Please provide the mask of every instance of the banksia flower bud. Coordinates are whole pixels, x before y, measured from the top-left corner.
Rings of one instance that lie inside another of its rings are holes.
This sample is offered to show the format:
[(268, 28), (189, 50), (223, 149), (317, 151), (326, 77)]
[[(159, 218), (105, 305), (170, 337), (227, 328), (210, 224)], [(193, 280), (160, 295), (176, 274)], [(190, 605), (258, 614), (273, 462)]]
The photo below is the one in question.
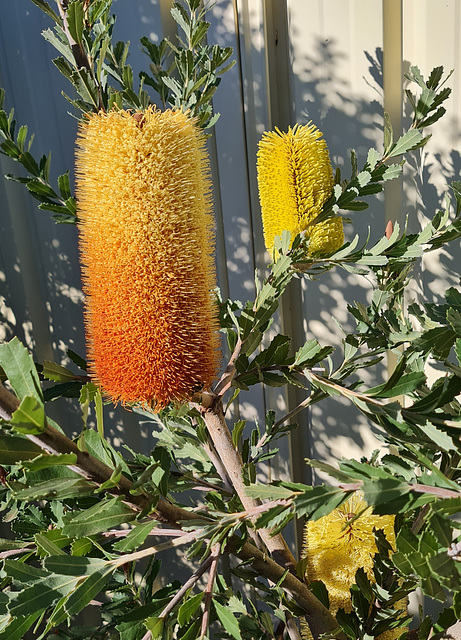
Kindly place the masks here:
[(261, 207), (265, 242), (267, 250), (272, 254), (275, 236), (280, 236), (285, 229), (291, 232), (291, 241), (298, 234), (304, 231), (310, 242), (308, 250), (310, 254), (335, 252), (343, 243), (344, 239), (342, 220), (337, 217), (328, 219), (322, 223), (313, 224), (314, 220), (321, 212), (324, 204), (331, 194), (333, 187), (333, 173), (327, 147), (321, 133), (312, 123), (302, 126), (290, 127), (287, 133), (283, 133), (278, 130), (264, 133), (259, 145), (257, 165), (259, 194)]
[[(363, 568), (370, 582), (376, 582), (373, 570), (373, 557), (378, 551), (376, 544), (374, 530), (382, 530), (389, 544), (395, 549), (394, 515), (374, 515), (371, 509), (364, 500), (361, 492), (356, 492), (346, 502), (326, 516), (306, 524), (303, 557), (307, 559), (306, 579), (309, 584), (320, 579), (324, 583), (328, 592), (331, 612), (334, 616), (341, 607), (348, 613), (352, 610), (350, 588), (355, 582), (356, 569)], [(379, 636), (379, 640), (395, 640), (402, 632), (402, 628), (384, 632)], [(405, 601), (398, 601), (394, 607), (405, 609)], [(305, 638), (311, 637), (308, 630), (303, 624), (303, 633)]]
[(116, 402), (129, 403), (138, 402), (157, 410), (171, 402), (188, 400), (196, 391), (211, 384), (218, 366), (217, 320), (210, 291), (215, 286), (213, 221), (211, 211), (211, 186), (204, 137), (189, 117), (180, 111), (160, 111), (151, 108), (142, 114), (119, 111), (90, 115), (82, 123), (79, 131), (76, 167), (81, 259), (86, 306), (85, 321), (88, 335), (90, 371), (105, 393)]

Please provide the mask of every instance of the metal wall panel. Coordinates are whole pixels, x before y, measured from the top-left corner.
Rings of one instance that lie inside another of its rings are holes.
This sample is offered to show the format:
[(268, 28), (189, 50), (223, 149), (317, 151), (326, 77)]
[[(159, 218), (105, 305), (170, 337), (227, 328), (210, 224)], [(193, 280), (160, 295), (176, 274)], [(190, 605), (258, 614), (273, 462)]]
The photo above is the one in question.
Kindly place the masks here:
[[(390, 74), (383, 84), (383, 66), (390, 65), (395, 46), (402, 46), (401, 68), (417, 63), (425, 74), (439, 64), (456, 70), (449, 83), (454, 89), (446, 117), (434, 126), (434, 138), (426, 152), (415, 156), (406, 169), (401, 211), (395, 212), (396, 218), (409, 214), (410, 226), (435, 210), (445, 189), (446, 172), (455, 180), (460, 174), (460, 2), (456, 0), (243, 0), (217, 0), (210, 13), (210, 41), (233, 46), (237, 64), (223, 79), (215, 100), (215, 109), (222, 114), (209, 147), (213, 160), (217, 222), (218, 274), (223, 294), (242, 299), (253, 297), (255, 268), (263, 271), (268, 259), (264, 251), (257, 193), (255, 167), (257, 143), (264, 129), (313, 120), (325, 134), (333, 162), (348, 174), (347, 148), (355, 148), (362, 163), (369, 146), (382, 147), (383, 102), (388, 109), (392, 89), (402, 92), (402, 74)], [(1, 338), (17, 335), (35, 349), (36, 359), (51, 358), (63, 362), (66, 345), (84, 353), (82, 307), (75, 227), (53, 224), (46, 212), (40, 212), (19, 184), (0, 183), (0, 285), (5, 318)], [(39, 35), (50, 24), (30, 0), (0, 0), (0, 82), (7, 90), (7, 106), (14, 106), (19, 123), (27, 123), (35, 134), (35, 153), (52, 151), (52, 174), (72, 167), (76, 122), (66, 114), (67, 104), (59, 94), (66, 84), (50, 62), (54, 50)], [(294, 333), (296, 342), (314, 336), (327, 343), (340, 344), (340, 335), (332, 317), (349, 324), (345, 303), (350, 300), (365, 300), (370, 292), (364, 281), (336, 269), (316, 281), (291, 288), (279, 320), (285, 331)], [(327, 460), (345, 455), (359, 456), (378, 445), (366, 421), (339, 401), (328, 401), (312, 413), (313, 454)], [(113, 6), (118, 15), (116, 37), (132, 41), (130, 61), (136, 74), (145, 63), (137, 43), (143, 34), (157, 42), (165, 32), (172, 36), (175, 28), (168, 13), (170, 0), (115, 0)], [(449, 269), (460, 257), (459, 246), (456, 252), (442, 251), (426, 260), (414, 296), (422, 291), (436, 299), (455, 280)], [(267, 474), (287, 476), (292, 468), (299, 480), (305, 472), (303, 458), (309, 454), (309, 416), (300, 416), (303, 426), (291, 452), (285, 447)], [(377, 197), (368, 211), (354, 214), (353, 224), (345, 231), (350, 239), (356, 232), (364, 239), (370, 229), (372, 242), (382, 235), (389, 212), (390, 195), (386, 193), (388, 212), (383, 199)], [(270, 390), (256, 391), (234, 410), (249, 421), (262, 420), (264, 409), (271, 406), (282, 412), (298, 399)], [(138, 428), (134, 415), (124, 416), (130, 424), (124, 435), (118, 414), (111, 411), (110, 434), (119, 444), (126, 437), (132, 446), (151, 446), (148, 430)], [(56, 420), (78, 429), (80, 419), (69, 402), (56, 403)], [(17, 168), (0, 156), (1, 169), (13, 173)], [(384, 19), (396, 11), (401, 18)], [(366, 382), (375, 383), (365, 371)]]

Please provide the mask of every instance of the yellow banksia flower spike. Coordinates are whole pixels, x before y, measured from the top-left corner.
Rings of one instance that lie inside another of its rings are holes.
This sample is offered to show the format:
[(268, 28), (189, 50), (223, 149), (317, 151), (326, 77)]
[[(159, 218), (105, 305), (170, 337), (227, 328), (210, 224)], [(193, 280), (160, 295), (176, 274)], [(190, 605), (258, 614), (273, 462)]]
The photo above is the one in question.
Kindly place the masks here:
[(289, 127), (287, 134), (277, 130), (264, 133), (259, 145), (257, 162), (258, 184), (266, 249), (272, 254), (275, 237), (281, 235), (284, 230), (289, 230), (292, 241), (296, 235), (304, 231), (309, 240), (309, 254), (333, 253), (344, 243), (343, 223), (339, 217), (330, 218), (321, 223), (313, 224), (314, 220), (321, 212), (324, 204), (331, 194), (334, 185), (333, 174), (327, 146), (322, 134), (313, 123), (302, 126)]
[(79, 240), (86, 307), (85, 321), (87, 330), (90, 373), (114, 402), (139, 403), (158, 411), (172, 401), (185, 401), (202, 388), (210, 385), (215, 376), (219, 362), (218, 322), (211, 295), (215, 282), (215, 271), (213, 258), (214, 240), (209, 163), (203, 134), (185, 113), (171, 110), (163, 112), (150, 108), (142, 113), (115, 111), (90, 115), (84, 119), (79, 129), (76, 159), (76, 173), (79, 216)]
[[(375, 582), (373, 570), (373, 557), (378, 551), (376, 544), (374, 530), (382, 530), (391, 547), (395, 549), (394, 515), (375, 515), (365, 501), (361, 492), (355, 492), (347, 501), (327, 515), (315, 521), (306, 522), (303, 556), (307, 560), (306, 579), (308, 584), (321, 579), (328, 591), (331, 612), (334, 616), (341, 607), (349, 614), (352, 608), (350, 588), (355, 582), (355, 575), (358, 568), (363, 568), (370, 582)], [(378, 640), (395, 640), (403, 632), (402, 628), (383, 632)], [(311, 638), (310, 633), (307, 627), (303, 625), (303, 638)], [(403, 610), (407, 604), (403, 601), (398, 601), (395, 606)]]

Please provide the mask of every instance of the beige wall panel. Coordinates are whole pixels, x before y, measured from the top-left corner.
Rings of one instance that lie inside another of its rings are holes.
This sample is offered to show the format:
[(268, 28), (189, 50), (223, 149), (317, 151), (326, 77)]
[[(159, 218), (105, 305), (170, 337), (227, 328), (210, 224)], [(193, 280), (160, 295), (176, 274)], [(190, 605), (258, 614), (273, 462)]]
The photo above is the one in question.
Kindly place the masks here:
[[(444, 206), (443, 200), (452, 180), (461, 180), (461, 47), (460, 43), (461, 25), (461, 3), (457, 0), (405, 0), (403, 20), (404, 34), (404, 68), (416, 65), (426, 77), (435, 66), (444, 66), (445, 73), (454, 70), (446, 85), (452, 88), (452, 94), (445, 104), (447, 112), (441, 120), (431, 127), (432, 138), (425, 149), (414, 153), (412, 159), (405, 168), (404, 206), (409, 218), (411, 228), (416, 228), (433, 216), (436, 211)], [(458, 239), (448, 247), (429, 254), (425, 257), (416, 282), (409, 293), (408, 302), (424, 298), (430, 301), (440, 300), (449, 286), (459, 286), (457, 274), (461, 258), (461, 245)], [(428, 373), (431, 381), (438, 377), (437, 366), (434, 361)]]
[[(304, 123), (311, 120), (322, 130), (330, 150), (333, 167), (340, 166), (344, 178), (350, 177), (350, 163), (347, 149), (354, 148), (358, 155), (359, 166), (364, 164), (369, 146), (382, 147), (382, 0), (289, 0), (290, 35), (292, 62), (292, 93), (294, 100), (294, 122)], [(351, 328), (352, 324), (347, 312), (347, 303), (356, 300), (365, 301), (369, 290), (367, 281), (337, 269), (321, 276), (318, 281), (304, 281), (303, 286), (305, 327), (308, 337), (315, 337), (322, 343), (340, 345), (340, 334), (333, 318)], [(343, 401), (335, 399), (326, 401), (313, 408), (311, 417), (312, 429), (312, 455), (332, 462), (344, 456), (360, 457), (379, 445), (365, 419)], [(372, 239), (376, 239), (384, 233), (384, 214), (382, 198), (372, 198), (368, 210), (352, 214), (353, 225), (346, 225), (346, 236), (351, 240), (357, 233), (364, 243), (370, 229)], [(363, 377), (369, 384), (375, 384), (366, 370)]]

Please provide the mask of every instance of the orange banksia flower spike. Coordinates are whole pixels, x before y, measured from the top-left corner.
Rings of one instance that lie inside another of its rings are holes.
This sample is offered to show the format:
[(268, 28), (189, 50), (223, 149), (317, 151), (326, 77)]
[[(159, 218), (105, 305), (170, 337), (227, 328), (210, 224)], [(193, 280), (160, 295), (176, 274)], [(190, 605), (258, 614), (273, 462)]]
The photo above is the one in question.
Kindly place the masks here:
[(172, 401), (185, 401), (202, 388), (212, 384), (219, 364), (218, 322), (211, 292), (215, 284), (214, 241), (209, 165), (203, 134), (186, 114), (179, 111), (161, 111), (151, 108), (142, 114), (119, 111), (90, 115), (80, 125), (76, 158), (77, 193), (79, 210), (79, 239), (86, 306), (86, 318), (90, 371), (105, 393), (118, 403), (140, 403), (157, 411)]
[(315, 219), (321, 212), (324, 204), (331, 194), (334, 182), (328, 150), (321, 133), (312, 123), (302, 126), (290, 127), (287, 133), (283, 133), (278, 130), (264, 133), (259, 145), (257, 164), (258, 176), (258, 184), (266, 248), (272, 255), (275, 237), (281, 235), (284, 230), (290, 231), (292, 241), (298, 233), (305, 232), (309, 240), (309, 254), (333, 253), (344, 243), (343, 222), (338, 216), (313, 225)]

